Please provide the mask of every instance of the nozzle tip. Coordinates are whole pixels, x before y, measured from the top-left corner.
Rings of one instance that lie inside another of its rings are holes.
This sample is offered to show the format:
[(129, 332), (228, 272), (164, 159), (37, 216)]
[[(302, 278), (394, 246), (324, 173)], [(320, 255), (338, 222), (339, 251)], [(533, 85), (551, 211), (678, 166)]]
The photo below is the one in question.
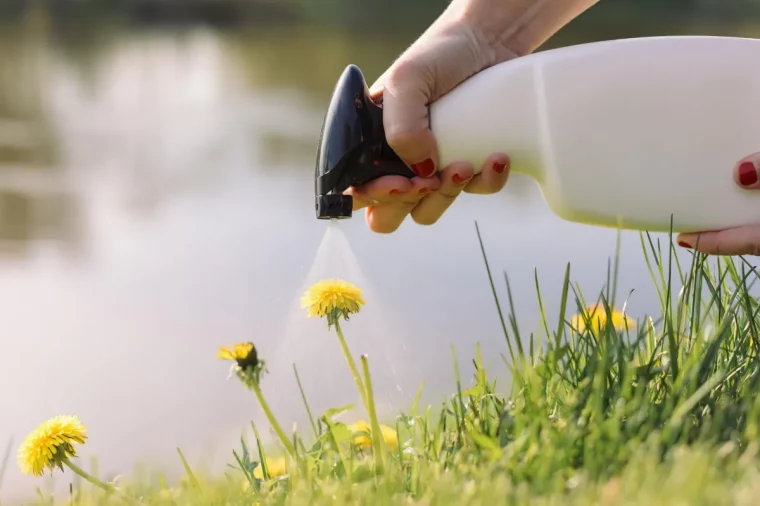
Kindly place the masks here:
[(352, 196), (340, 194), (329, 194), (325, 195), (318, 195), (316, 198), (316, 213), (318, 219), (346, 219), (352, 217), (353, 203)]

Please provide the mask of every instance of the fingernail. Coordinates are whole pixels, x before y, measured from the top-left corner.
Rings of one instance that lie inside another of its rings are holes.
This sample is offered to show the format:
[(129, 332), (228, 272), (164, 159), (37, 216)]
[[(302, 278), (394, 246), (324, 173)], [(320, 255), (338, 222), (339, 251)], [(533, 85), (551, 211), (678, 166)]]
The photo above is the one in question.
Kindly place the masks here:
[(423, 195), (429, 193), (430, 190), (429, 189), (425, 187), (426, 188), (422, 188), (419, 190), (419, 194)]
[(406, 193), (405, 191), (400, 190), (396, 189), (392, 189), (389, 193), (392, 195), (400, 195)]
[(433, 160), (429, 158), (421, 162), (411, 165), (412, 169), (418, 177), (427, 178), (432, 176), (435, 172), (435, 168)]
[(691, 245), (683, 241), (679, 241), (678, 244), (680, 247), (687, 248), (691, 249), (692, 247)]
[(470, 177), (465, 178), (456, 173), (452, 176), (452, 180), (454, 184), (458, 185), (462, 185), (468, 181), (469, 181)]
[(506, 164), (502, 163), (495, 163), (493, 167), (494, 171), (500, 174), (503, 173), (506, 167)]
[(747, 161), (741, 164), (738, 169), (738, 175), (739, 181), (742, 186), (750, 186), (758, 182), (758, 175), (755, 166), (752, 162)]

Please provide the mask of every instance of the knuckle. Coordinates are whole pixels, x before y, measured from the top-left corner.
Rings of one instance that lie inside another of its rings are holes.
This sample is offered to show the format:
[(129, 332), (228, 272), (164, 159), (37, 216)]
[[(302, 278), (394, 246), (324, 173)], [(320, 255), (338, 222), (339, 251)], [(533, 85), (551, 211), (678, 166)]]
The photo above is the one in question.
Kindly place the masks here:
[(397, 85), (403, 85), (407, 82), (418, 79), (421, 74), (421, 66), (415, 59), (409, 58), (399, 59), (395, 64), (393, 68), (388, 74), (388, 82)]
[(385, 107), (384, 124), (386, 140), (392, 149), (399, 151), (400, 156), (404, 157), (404, 151), (415, 149), (420, 150), (418, 145), (424, 138), (426, 131), (425, 127), (405, 120), (407, 103), (412, 97), (413, 91), (419, 89), (424, 78), (424, 64), (413, 58), (408, 58), (397, 61), (388, 73), (385, 86), (389, 96)]

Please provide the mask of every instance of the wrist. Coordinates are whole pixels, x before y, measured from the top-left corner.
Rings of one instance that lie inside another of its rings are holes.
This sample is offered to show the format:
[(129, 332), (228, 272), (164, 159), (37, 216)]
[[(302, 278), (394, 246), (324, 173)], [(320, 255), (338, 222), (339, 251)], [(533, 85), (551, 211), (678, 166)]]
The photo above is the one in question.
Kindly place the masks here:
[(453, 0), (446, 12), (455, 23), (463, 23), (471, 27), (483, 48), (493, 53), (494, 63), (533, 52), (564, 26), (600, 0)]

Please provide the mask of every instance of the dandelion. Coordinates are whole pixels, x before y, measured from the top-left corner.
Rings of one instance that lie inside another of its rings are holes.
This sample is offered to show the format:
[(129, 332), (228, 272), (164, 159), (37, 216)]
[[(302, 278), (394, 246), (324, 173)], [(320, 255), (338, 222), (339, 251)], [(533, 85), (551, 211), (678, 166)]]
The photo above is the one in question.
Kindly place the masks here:
[(76, 449), (74, 444), (84, 444), (87, 438), (85, 425), (76, 417), (69, 415), (59, 415), (44, 422), (28, 435), (20, 446), (18, 453), (18, 460), (19, 466), (24, 474), (32, 474), (38, 477), (42, 476), (47, 468), (54, 472), (56, 467), (63, 471), (63, 465), (69, 458), (76, 457)]
[(245, 342), (226, 347), (221, 347), (217, 354), (217, 358), (221, 359), (235, 361), (231, 368), (231, 374), (236, 372), (240, 380), (250, 388), (248, 384), (254, 382), (258, 384), (266, 368), (264, 361), (259, 359), (257, 350), (252, 342)]
[[(74, 415), (58, 415), (42, 423), (27, 435), (19, 447), (17, 457), (19, 466), (23, 474), (31, 474), (38, 477), (43, 476), (47, 468), (52, 472), (58, 467), (62, 472), (64, 464), (72, 471), (90, 483), (110, 493), (118, 492), (113, 486), (102, 482), (75, 465), (71, 460), (77, 456), (75, 444), (84, 444), (88, 437), (86, 433), (86, 426)], [(129, 501), (133, 502), (130, 498), (122, 496)]]
[[(597, 330), (605, 328), (608, 322), (606, 308), (601, 304), (596, 304), (587, 308), (587, 313), (588, 319), (592, 324), (592, 330)], [(636, 324), (623, 313), (611, 307), (610, 312), (611, 319), (610, 322), (615, 330), (620, 331), (633, 328)], [(585, 315), (579, 314), (572, 317), (571, 322), (572, 327), (580, 333), (584, 333), (587, 328)]]
[[(371, 446), (371, 439), (365, 433), (369, 433), (371, 436), (371, 428), (369, 423), (364, 420), (359, 420), (347, 427), (354, 435), (353, 443), (360, 447), (367, 448)], [(382, 437), (384, 441), (390, 448), (395, 449), (398, 445), (398, 438), (396, 430), (388, 426), (380, 424), (380, 428)]]
[(228, 360), (234, 360), (240, 368), (245, 369), (249, 367), (256, 367), (259, 363), (256, 349), (252, 342), (243, 342), (230, 347), (221, 347), (217, 355), (217, 358)]
[[(286, 475), (288, 471), (286, 461), (284, 457), (273, 459), (265, 458), (267, 473), (270, 479), (277, 478)], [(254, 478), (261, 480), (264, 480), (262, 465), (260, 464), (254, 469), (253, 474)]]
[(221, 347), (217, 354), (217, 358), (234, 361), (230, 372), (235, 372), (243, 385), (254, 392), (263, 410), (279, 439), (289, 453), (295, 457), (295, 449), (293, 445), (285, 434), (264, 397), (260, 387), (261, 376), (265, 371), (264, 361), (259, 358), (255, 345), (251, 342), (246, 342), (227, 347)]
[(158, 491), (157, 496), (160, 500), (165, 501), (170, 501), (174, 502), (178, 501), (181, 495), (181, 491), (175, 488), (165, 487)]
[(358, 313), (365, 302), (361, 290), (357, 287), (345, 281), (336, 279), (329, 279), (316, 282), (302, 297), (302, 308), (307, 309), (309, 318), (314, 317), (326, 318), (328, 323), (328, 329), (337, 323), (342, 316), (347, 321), (350, 314)]
[(367, 396), (356, 364), (349, 350), (339, 322), (340, 318), (348, 320), (350, 314), (358, 313), (365, 302), (361, 290), (352, 284), (342, 280), (334, 279), (327, 279), (318, 282), (308, 289), (301, 299), (302, 308), (306, 309), (309, 318), (315, 317), (326, 318), (328, 323), (328, 330), (334, 326), (343, 353), (365, 407), (367, 407)]

